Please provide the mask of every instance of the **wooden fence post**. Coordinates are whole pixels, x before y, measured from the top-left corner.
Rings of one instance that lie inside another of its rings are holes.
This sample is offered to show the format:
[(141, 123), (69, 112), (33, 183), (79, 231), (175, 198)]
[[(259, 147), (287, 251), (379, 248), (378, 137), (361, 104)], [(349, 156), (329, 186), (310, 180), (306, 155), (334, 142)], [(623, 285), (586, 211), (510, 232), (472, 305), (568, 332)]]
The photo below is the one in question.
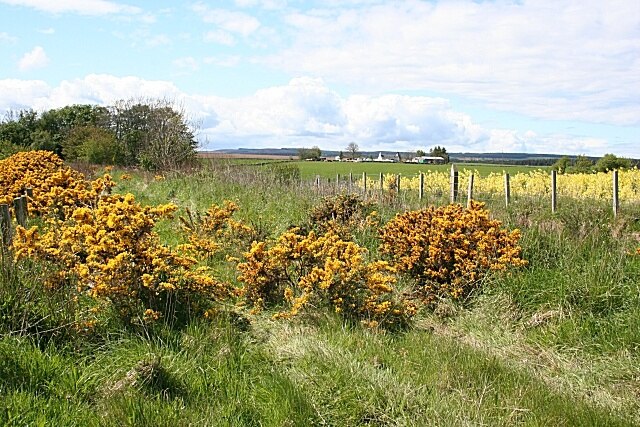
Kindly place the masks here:
[(9, 204), (0, 204), (0, 228), (2, 236), (3, 249), (9, 246), (11, 242), (11, 220), (9, 208)]
[(396, 193), (398, 197), (400, 195), (401, 185), (401, 175), (399, 172), (396, 176)]
[(350, 192), (352, 191), (353, 183), (353, 174), (351, 171), (349, 174), (348, 191)]
[(26, 227), (26, 214), (23, 201), (22, 197), (14, 198), (13, 204), (15, 215), (16, 221), (21, 227)]
[(384, 190), (384, 175), (381, 171), (379, 175), (379, 179), (380, 189), (382, 193)]
[(318, 189), (320, 188), (320, 175), (316, 175), (315, 184)]
[(367, 177), (366, 172), (363, 172), (362, 176), (363, 182), (363, 192), (366, 197), (367, 191)]
[(450, 182), (450, 203), (453, 203), (452, 204), (456, 202), (458, 198), (458, 189), (459, 179), (458, 172), (455, 168), (454, 164), (451, 165)]
[(557, 172), (558, 171), (554, 170), (551, 173), (551, 192), (552, 190), (551, 199), (551, 203), (552, 213), (555, 213), (557, 209)]
[(509, 173), (505, 173), (504, 176), (505, 196), (505, 206), (508, 207), (510, 203), (511, 194), (510, 193), (510, 177)]
[(469, 177), (468, 191), (467, 196), (467, 207), (470, 209), (473, 198), (474, 175), (473, 173), (472, 173)]
[(339, 192), (340, 188), (340, 174), (336, 174), (336, 191)]
[(20, 197), (21, 202), (23, 211), (24, 211), (25, 219), (26, 221), (29, 217), (29, 213), (28, 202), (29, 199), (26, 193)]
[(424, 197), (424, 173), (422, 172), (420, 172), (419, 177), (419, 200), (422, 201)]
[(618, 217), (617, 216), (619, 212), (619, 197), (618, 176), (618, 170), (614, 170), (613, 173), (612, 180), (613, 178), (613, 209), (614, 217)]

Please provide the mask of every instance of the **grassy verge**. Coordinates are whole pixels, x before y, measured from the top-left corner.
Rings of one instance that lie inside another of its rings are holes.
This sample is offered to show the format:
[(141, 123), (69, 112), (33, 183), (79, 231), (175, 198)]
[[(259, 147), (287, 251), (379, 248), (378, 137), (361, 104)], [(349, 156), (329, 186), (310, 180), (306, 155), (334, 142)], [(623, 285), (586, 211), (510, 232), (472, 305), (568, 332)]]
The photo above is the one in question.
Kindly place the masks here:
[[(106, 322), (93, 337), (67, 327), (74, 321), (63, 305), (64, 295), (45, 293), (33, 277), (38, 265), (24, 266), (21, 272), (3, 264), (0, 288), (0, 425), (270, 425), (418, 425), (632, 425), (640, 423), (639, 343), (640, 257), (632, 254), (638, 244), (639, 213), (631, 208), (614, 221), (606, 204), (566, 203), (552, 216), (542, 201), (520, 200), (507, 210), (500, 208), (501, 201), (491, 202), (492, 212), (509, 226), (523, 229), (522, 247), (529, 265), (521, 271), (487, 278), (483, 292), (461, 305), (442, 301), (433, 311), (422, 311), (413, 327), (397, 333), (369, 330), (332, 315), (312, 313), (293, 321), (272, 321), (268, 313), (253, 315), (222, 312), (211, 321), (197, 320), (179, 328), (126, 329), (116, 322)], [(313, 189), (288, 184), (277, 177), (245, 169), (222, 168), (158, 180), (141, 174), (119, 182), (116, 192), (133, 192), (138, 200), (151, 204), (173, 202), (184, 208), (200, 210), (229, 198), (240, 205), (239, 217), (260, 228), (266, 237), (274, 237), (290, 226), (306, 221), (309, 209), (320, 201)], [(406, 198), (375, 206), (385, 220), (397, 211), (418, 206), (418, 200)], [(177, 243), (175, 222), (166, 221), (158, 227), (163, 241)], [(217, 270), (229, 280), (234, 280), (234, 271), (221, 260)], [(361, 243), (376, 252), (376, 236), (367, 236)]]

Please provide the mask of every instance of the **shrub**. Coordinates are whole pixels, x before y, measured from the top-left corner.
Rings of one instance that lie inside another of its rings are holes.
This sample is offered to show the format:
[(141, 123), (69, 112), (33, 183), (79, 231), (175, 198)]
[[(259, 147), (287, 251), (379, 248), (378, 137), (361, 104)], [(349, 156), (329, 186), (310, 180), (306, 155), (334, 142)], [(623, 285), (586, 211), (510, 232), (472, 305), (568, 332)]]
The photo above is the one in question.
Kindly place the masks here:
[(31, 258), (42, 262), (47, 266), (43, 271), (43, 281), (47, 287), (75, 286), (80, 294), (86, 294), (101, 300), (107, 300), (116, 306), (125, 320), (131, 322), (140, 319), (149, 321), (156, 320), (161, 316), (176, 317), (196, 308), (195, 302), (205, 304), (210, 300), (221, 300), (227, 297), (227, 286), (214, 279), (204, 267), (196, 267), (197, 260), (181, 254), (162, 244), (153, 229), (157, 220), (170, 214), (177, 208), (173, 205), (143, 207), (136, 202), (132, 194), (103, 196), (94, 208), (84, 207), (75, 209), (69, 219), (48, 218), (44, 231), (37, 227), (26, 229), (18, 226), (13, 244), (16, 259)]
[(359, 231), (369, 226), (375, 214), (373, 210), (373, 204), (365, 202), (358, 196), (353, 194), (341, 194), (336, 196), (324, 198), (320, 204), (310, 210), (309, 219), (312, 228), (321, 233), (325, 233), (330, 230), (333, 230), (345, 239), (353, 235), (354, 232)]
[(369, 325), (395, 326), (405, 322), (415, 313), (415, 306), (410, 302), (397, 300), (393, 287), (396, 282), (395, 270), (385, 261), (366, 262), (367, 251), (353, 242), (345, 241), (331, 231), (321, 236), (312, 231), (307, 235), (298, 234), (298, 229), (293, 229), (281, 235), (269, 249), (265, 242), (254, 242), (249, 252), (244, 253), (244, 262), (237, 264), (240, 275), (237, 279), (245, 285), (239, 292), (256, 311), (268, 306), (285, 305), (287, 309), (276, 313), (275, 318), (290, 318), (309, 306), (323, 305), (331, 307), (348, 318), (359, 319)]
[(518, 245), (520, 234), (519, 230), (509, 231), (502, 229), (499, 221), (490, 219), (488, 211), (484, 209), (481, 203), (473, 202), (470, 208), (464, 208), (458, 204), (435, 208), (431, 207), (425, 209), (398, 214), (380, 230), (381, 241), (380, 252), (390, 257), (394, 267), (412, 277), (418, 284), (417, 290), (422, 293), (426, 301), (430, 302), (439, 297), (449, 297), (455, 299), (466, 297), (480, 282), (487, 272), (494, 270), (503, 270), (510, 266), (523, 266), (526, 262), (520, 258), (521, 249)]
[(197, 212), (193, 213), (187, 209), (186, 216), (180, 217), (183, 228), (188, 234), (188, 242), (183, 248), (199, 256), (210, 258), (223, 249), (231, 250), (242, 245), (246, 246), (253, 240), (256, 233), (252, 228), (231, 217), (238, 209), (238, 205), (230, 201), (224, 201), (223, 206), (212, 204), (204, 215)]
[(11, 203), (14, 198), (23, 194), (26, 188), (33, 188), (33, 197), (30, 201), (30, 211), (42, 214), (53, 211), (63, 216), (77, 207), (95, 204), (98, 196), (102, 193), (110, 190), (115, 185), (108, 174), (92, 182), (86, 181), (84, 175), (70, 168), (54, 153), (47, 151), (33, 151), (29, 152), (20, 152), (0, 161), (0, 186), (4, 189), (3, 194), (0, 198), (0, 203)]

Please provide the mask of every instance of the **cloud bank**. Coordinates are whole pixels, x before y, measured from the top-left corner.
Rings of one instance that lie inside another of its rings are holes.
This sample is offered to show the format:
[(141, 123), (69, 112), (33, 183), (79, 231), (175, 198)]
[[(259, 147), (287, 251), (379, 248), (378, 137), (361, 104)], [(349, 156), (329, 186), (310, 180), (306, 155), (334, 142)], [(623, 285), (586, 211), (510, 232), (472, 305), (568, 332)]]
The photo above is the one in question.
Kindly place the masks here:
[(490, 108), (521, 113), (532, 117), (555, 120), (575, 120), (616, 125), (640, 125), (640, 2), (625, 0), (601, 0), (435, 1), (400, 0), (391, 2), (361, 1), (329, 2), (308, 10), (291, 11), (284, 16), (286, 41), (280, 50), (262, 58), (265, 64), (292, 74), (319, 76), (331, 84), (349, 85), (367, 93), (407, 90), (453, 95), (479, 101)]
[(396, 95), (360, 95), (342, 96), (332, 90), (320, 79), (306, 77), (294, 78), (288, 84), (259, 90), (250, 96), (238, 98), (229, 98), (184, 93), (171, 82), (146, 80), (135, 77), (117, 77), (109, 75), (89, 75), (81, 79), (64, 81), (53, 88), (41, 80), (0, 80), (0, 110), (31, 108), (41, 111), (79, 103), (109, 105), (120, 99), (141, 98), (163, 98), (172, 100), (200, 125), (199, 137), (203, 149), (250, 147), (308, 147), (316, 145), (324, 149), (343, 150), (349, 142), (356, 141), (365, 150), (404, 150), (428, 149), (436, 145), (444, 145), (451, 152), (550, 152), (601, 155), (607, 148), (607, 140), (568, 135), (540, 135), (531, 131), (521, 132), (511, 129), (493, 129), (480, 126), (467, 114), (455, 110), (447, 100), (435, 97)]

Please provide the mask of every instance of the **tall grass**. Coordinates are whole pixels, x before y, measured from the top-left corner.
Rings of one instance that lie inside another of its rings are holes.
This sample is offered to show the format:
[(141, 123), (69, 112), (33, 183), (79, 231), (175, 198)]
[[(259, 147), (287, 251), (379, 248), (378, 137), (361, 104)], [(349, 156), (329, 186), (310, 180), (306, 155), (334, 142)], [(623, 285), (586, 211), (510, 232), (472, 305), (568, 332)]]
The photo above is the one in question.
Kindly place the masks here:
[[(509, 226), (523, 229), (522, 247), (529, 265), (521, 271), (487, 277), (483, 292), (461, 305), (443, 301), (435, 310), (421, 312), (414, 326), (403, 332), (375, 331), (344, 322), (338, 315), (310, 313), (294, 321), (272, 321), (268, 313), (253, 315), (230, 309), (209, 320), (193, 320), (184, 327), (124, 328), (118, 322), (105, 320), (97, 334), (86, 335), (71, 328), (79, 308), (64, 306), (64, 294), (49, 293), (39, 285), (37, 264), (15, 264), (4, 258), (0, 290), (0, 425), (219, 425), (223, 426), (390, 425), (630, 425), (640, 423), (638, 344), (640, 340), (640, 257), (631, 253), (637, 247), (638, 213), (631, 209), (614, 221), (606, 204), (567, 203), (553, 216), (544, 202), (523, 199), (504, 210), (499, 200), (489, 201), (493, 213)], [(145, 203), (175, 202), (184, 209), (201, 210), (229, 198), (239, 203), (239, 217), (261, 228), (265, 237), (273, 237), (290, 226), (302, 224), (323, 194), (312, 186), (302, 186), (276, 171), (266, 172), (249, 167), (223, 166), (186, 175), (175, 174), (157, 182), (152, 176), (136, 175), (129, 181), (121, 181), (115, 191), (132, 192)], [(427, 202), (407, 195), (375, 205), (385, 220), (401, 209), (416, 208)], [(160, 224), (162, 239), (169, 243), (179, 242), (173, 221)], [(374, 252), (378, 243), (375, 235), (366, 235), (361, 242)], [(234, 270), (222, 262), (218, 268), (232, 281)]]

